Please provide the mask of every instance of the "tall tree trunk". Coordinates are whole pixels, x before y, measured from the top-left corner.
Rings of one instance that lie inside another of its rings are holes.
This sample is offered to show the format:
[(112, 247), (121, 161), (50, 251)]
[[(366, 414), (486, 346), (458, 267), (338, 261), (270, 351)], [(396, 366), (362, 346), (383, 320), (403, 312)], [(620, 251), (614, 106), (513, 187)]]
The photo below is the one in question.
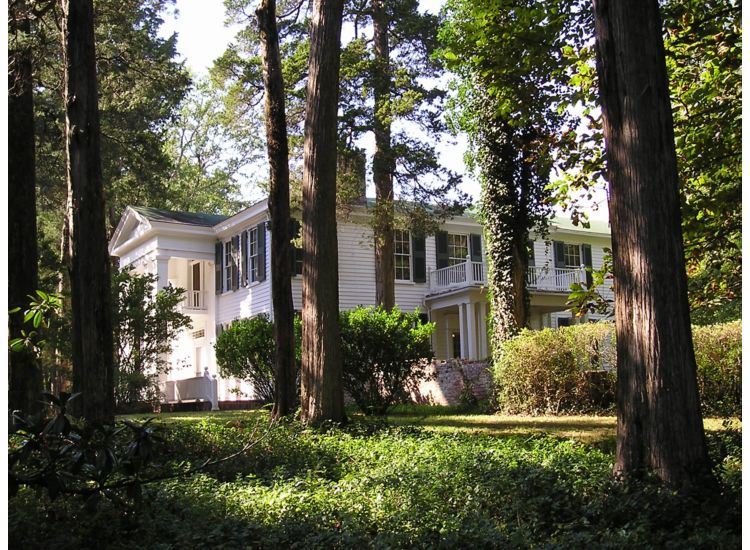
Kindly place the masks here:
[(657, 0), (634, 0), (630, 2), (594, 0), (597, 52), (597, 68), (607, 151), (614, 266), (618, 376), (617, 385), (618, 421), (615, 471), (628, 475), (651, 469), (667, 484), (681, 488), (698, 485), (711, 476), (698, 397), (680, 223), (677, 166), (659, 12)]
[(340, 348), (336, 203), (337, 138), (337, 113), (339, 89), (340, 42), (343, 6), (343, 0), (315, 0), (312, 19), (304, 140), (303, 205), (303, 315), (301, 400), (303, 421), (314, 424), (329, 420), (342, 422), (346, 420), (343, 401), (342, 362)]
[(65, 57), (66, 140), (68, 151), (68, 182), (72, 203), (72, 221), (70, 239), (72, 245), (71, 280), (73, 323), (73, 375), (74, 391), (81, 392), (78, 408), (83, 417), (91, 421), (112, 421), (114, 416), (113, 367), (113, 339), (110, 289), (111, 285), (100, 152), (100, 132), (97, 96), (97, 83), (92, 0), (63, 0)]
[(375, 140), (375, 148), (373, 162), (373, 176), (376, 193), (376, 206), (373, 216), (373, 223), (376, 269), (376, 302), (389, 310), (395, 306), (394, 223), (393, 159), (391, 149), (390, 80), (390, 55), (388, 35), (388, 17), (385, 7), (386, 0), (372, 0), (374, 55), (373, 69), (374, 117), (373, 125)]
[[(23, 0), (9, 2), (9, 27), (8, 118), (9, 135), (8, 144), (8, 229), (10, 238), (8, 242), (8, 308), (20, 307), (22, 312), (29, 304), (28, 296), (34, 294), (38, 286), (38, 264), (36, 214), (35, 146), (32, 59), (32, 50), (29, 44), (31, 28), (30, 21), (30, 9)], [(9, 409), (32, 413), (39, 410), (42, 387), (42, 376), (40, 367), (31, 351), (10, 352)], [(23, 325), (23, 312), (9, 315), (9, 338), (20, 338)]]
[(293, 414), (296, 404), (296, 384), (294, 314), (291, 285), (290, 203), (287, 126), (283, 77), (280, 57), (275, 0), (263, 0), (256, 13), (259, 21), (265, 92), (265, 121), (270, 172), (269, 189), (269, 209), (271, 217), (271, 228), (272, 296), (274, 319), (275, 356), (274, 387), (275, 396), (272, 417), (277, 418)]
[(499, 354), (503, 343), (517, 335), (520, 329), (516, 318), (517, 308), (516, 282), (514, 276), (514, 249), (516, 215), (515, 176), (515, 156), (511, 129), (494, 115), (494, 102), (488, 98), (481, 107), (487, 118), (482, 130), (479, 153), (481, 186), (481, 215), (483, 223), (488, 269), (488, 285), (490, 289), (490, 346), (494, 355)]

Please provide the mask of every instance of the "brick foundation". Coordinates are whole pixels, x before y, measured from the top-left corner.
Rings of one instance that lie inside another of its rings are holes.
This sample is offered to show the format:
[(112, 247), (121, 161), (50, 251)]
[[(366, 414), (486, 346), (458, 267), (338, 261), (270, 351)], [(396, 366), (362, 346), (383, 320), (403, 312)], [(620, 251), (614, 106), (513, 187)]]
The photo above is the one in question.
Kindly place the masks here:
[(473, 397), (477, 401), (482, 401), (490, 397), (492, 379), (486, 361), (471, 361), (455, 360), (435, 361), (426, 371), (430, 378), (421, 382), (417, 386), (410, 389), (411, 397), (414, 402), (420, 404), (445, 405), (453, 406), (466, 404)]

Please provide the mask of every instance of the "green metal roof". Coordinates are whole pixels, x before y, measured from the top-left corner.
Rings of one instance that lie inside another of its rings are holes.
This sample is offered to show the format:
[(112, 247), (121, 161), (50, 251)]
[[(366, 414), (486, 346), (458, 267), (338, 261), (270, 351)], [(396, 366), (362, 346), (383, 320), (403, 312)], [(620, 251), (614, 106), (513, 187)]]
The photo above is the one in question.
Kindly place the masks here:
[(600, 219), (589, 219), (589, 227), (585, 228), (581, 223), (575, 226), (568, 216), (558, 214), (549, 221), (556, 226), (560, 229), (565, 230), (609, 234), (611, 231), (608, 221)]
[(200, 226), (211, 227), (227, 219), (229, 216), (190, 212), (172, 211), (148, 207), (134, 206), (134, 210), (149, 220), (153, 221), (173, 223), (177, 223)]

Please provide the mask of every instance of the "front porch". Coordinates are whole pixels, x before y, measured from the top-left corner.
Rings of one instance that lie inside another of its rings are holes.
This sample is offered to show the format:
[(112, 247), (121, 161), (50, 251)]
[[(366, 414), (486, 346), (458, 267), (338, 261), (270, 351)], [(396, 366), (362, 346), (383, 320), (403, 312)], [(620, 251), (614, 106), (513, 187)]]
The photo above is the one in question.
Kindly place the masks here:
[[(436, 323), (436, 330), (433, 336), (433, 350), (438, 359), (461, 359), (474, 361), (486, 359), (489, 355), (487, 318), (489, 313), (489, 305), (487, 301), (487, 265), (483, 262), (476, 262), (467, 257), (466, 261), (447, 267), (431, 271), (429, 275), (429, 292), (425, 298), (425, 305), (431, 320)], [(567, 310), (567, 298), (572, 284), (586, 282), (585, 268), (559, 268), (543, 266), (529, 266), (527, 273), (527, 287), (530, 293), (529, 325), (533, 330), (553, 326), (551, 314)]]

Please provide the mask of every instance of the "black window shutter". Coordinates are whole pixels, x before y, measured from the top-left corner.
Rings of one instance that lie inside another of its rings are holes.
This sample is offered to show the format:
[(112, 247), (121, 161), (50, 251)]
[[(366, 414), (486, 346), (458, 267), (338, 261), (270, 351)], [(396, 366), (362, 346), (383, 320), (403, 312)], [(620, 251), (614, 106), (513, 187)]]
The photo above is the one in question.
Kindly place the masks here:
[(435, 234), (436, 246), (436, 259), (437, 269), (448, 267), (449, 263), (448, 248), (448, 232), (440, 231)]
[(471, 234), (469, 242), (470, 242), (470, 254), (472, 262), (482, 262), (482, 257), (481, 236), (478, 234)]
[(527, 240), (528, 254), (528, 266), (533, 267), (535, 266), (535, 260), (534, 241), (530, 240), (528, 242)]
[(416, 237), (412, 235), (411, 237), (412, 257), (412, 262), (413, 282), (418, 283), (426, 283), (426, 262), (425, 241), (425, 237)]
[[(592, 268), (592, 250), (590, 244), (584, 244), (581, 246), (582, 252), (582, 260), (584, 265), (588, 268)], [(590, 271), (587, 270), (586, 275), (586, 282), (588, 287), (590, 288), (593, 282), (593, 277)]]
[(233, 265), (232, 276), (232, 290), (235, 290), (239, 288), (239, 251), (240, 239), (239, 235), (235, 235), (231, 240), (232, 246), (232, 254), (231, 256)]
[(241, 249), (240, 265), (241, 267), (240, 274), (241, 286), (248, 286), (250, 272), (249, 267), (248, 240), (248, 232), (244, 230), (241, 234)]
[(223, 285), (223, 272), (222, 268), (223, 262), (223, 243), (218, 241), (215, 245), (215, 293), (219, 295), (222, 291)]
[(265, 281), (266, 277), (266, 222), (261, 222), (257, 227), (257, 249), (258, 253), (257, 280), (260, 281)]
[(565, 250), (565, 246), (563, 242), (559, 241), (554, 241), (554, 264), (556, 268), (565, 268), (565, 256), (564, 258)]

